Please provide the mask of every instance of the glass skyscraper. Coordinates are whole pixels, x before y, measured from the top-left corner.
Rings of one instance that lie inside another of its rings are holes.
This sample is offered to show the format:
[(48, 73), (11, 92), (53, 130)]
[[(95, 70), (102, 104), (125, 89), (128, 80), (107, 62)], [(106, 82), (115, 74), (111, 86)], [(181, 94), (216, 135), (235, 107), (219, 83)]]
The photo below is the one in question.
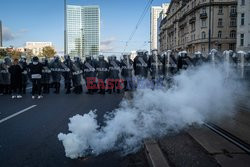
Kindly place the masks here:
[(65, 48), (66, 46), (65, 52), (71, 56), (80, 56), (83, 58), (87, 55), (97, 55), (99, 54), (100, 44), (100, 10), (98, 6), (83, 6), (67, 5), (66, 8), (66, 20), (65, 18), (66, 25), (66, 29)]

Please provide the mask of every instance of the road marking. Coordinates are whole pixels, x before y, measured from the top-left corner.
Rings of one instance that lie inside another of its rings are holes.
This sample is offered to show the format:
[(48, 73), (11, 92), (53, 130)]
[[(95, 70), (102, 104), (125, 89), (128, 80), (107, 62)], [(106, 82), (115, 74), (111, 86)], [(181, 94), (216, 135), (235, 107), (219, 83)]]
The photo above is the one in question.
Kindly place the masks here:
[(0, 119), (0, 124), (14, 117), (27, 111), (37, 106), (38, 105), (33, 105), (20, 111), (5, 118), (1, 120)]
[(33, 88), (31, 87), (29, 87), (25, 89), (27, 89), (28, 90)]

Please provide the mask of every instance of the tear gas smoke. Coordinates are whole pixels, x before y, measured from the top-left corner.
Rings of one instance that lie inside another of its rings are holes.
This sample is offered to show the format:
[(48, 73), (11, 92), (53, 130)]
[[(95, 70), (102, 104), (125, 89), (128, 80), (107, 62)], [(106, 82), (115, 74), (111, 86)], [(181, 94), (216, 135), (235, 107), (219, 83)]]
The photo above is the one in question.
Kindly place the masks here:
[(186, 70), (174, 77), (173, 85), (171, 88), (163, 90), (152, 90), (150, 89), (138, 90), (134, 93), (134, 97), (132, 101), (124, 100), (122, 101), (119, 108), (111, 112), (107, 112), (105, 116), (105, 122), (103, 126), (99, 125), (96, 118), (97, 118), (95, 111), (91, 111), (87, 114), (74, 116), (70, 118), (69, 129), (70, 133), (66, 134), (59, 133), (58, 138), (63, 143), (67, 157), (76, 158), (89, 155), (98, 155), (105, 152), (112, 151), (119, 151), (125, 154), (137, 151), (142, 145), (144, 139), (156, 137), (161, 137), (173, 131), (178, 131), (194, 123), (201, 124), (205, 121), (210, 121), (214, 119), (219, 119), (225, 116), (232, 116), (234, 113), (235, 97), (234, 92), (241, 87), (232, 77), (226, 78), (228, 71), (224, 69), (224, 66), (216, 67), (209, 65), (204, 65), (195, 69)]

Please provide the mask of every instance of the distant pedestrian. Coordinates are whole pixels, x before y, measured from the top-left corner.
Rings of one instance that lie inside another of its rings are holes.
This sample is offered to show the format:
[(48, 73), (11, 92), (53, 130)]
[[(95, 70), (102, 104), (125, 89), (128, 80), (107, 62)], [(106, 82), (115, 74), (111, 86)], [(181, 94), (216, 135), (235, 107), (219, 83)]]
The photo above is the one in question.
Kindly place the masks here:
[(11, 87), (12, 95), (12, 99), (17, 98), (22, 98), (21, 94), (22, 88), (22, 69), (20, 65), (19, 64), (18, 59), (14, 59), (13, 64), (10, 66), (9, 71), (11, 75)]
[(21, 66), (22, 70), (22, 93), (25, 94), (26, 94), (26, 89), (28, 81), (28, 75), (27, 70), (28, 70), (27, 68), (28, 64), (27, 66), (27, 61), (25, 56), (22, 56), (19, 62)]
[(0, 83), (2, 88), (1, 92), (4, 94), (11, 94), (11, 90), (10, 83), (11, 85), (10, 78), (9, 68), (11, 65), (11, 59), (9, 57), (5, 57), (3, 61), (4, 62), (0, 64), (0, 75), (1, 75), (0, 79)]
[(42, 76), (43, 66), (39, 61), (38, 57), (34, 57), (33, 60), (33, 61), (29, 66), (31, 76), (32, 84), (32, 99), (35, 99), (37, 95), (38, 100), (39, 99), (42, 98), (41, 91), (41, 82)]

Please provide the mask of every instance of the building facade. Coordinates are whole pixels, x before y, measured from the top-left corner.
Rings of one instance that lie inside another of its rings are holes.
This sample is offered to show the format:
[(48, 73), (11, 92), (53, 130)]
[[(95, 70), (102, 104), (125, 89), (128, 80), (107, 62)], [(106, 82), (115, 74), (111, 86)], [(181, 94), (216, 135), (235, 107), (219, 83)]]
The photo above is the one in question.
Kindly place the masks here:
[[(237, 0), (213, 0), (210, 5), (210, 0), (172, 0), (168, 9), (166, 19), (163, 20), (160, 28), (162, 41), (167, 40), (165, 42), (167, 45), (162, 44), (161, 51), (165, 51), (169, 49), (173, 50), (177, 52), (183, 50), (185, 50), (192, 54), (197, 51), (200, 51), (204, 53), (209, 53), (209, 26), (211, 30), (211, 36), (210, 49), (214, 48), (220, 51), (229, 50), (236, 50), (237, 10)], [(210, 6), (211, 4), (211, 19), (209, 16)]]
[(162, 6), (153, 6), (151, 7), (150, 24), (150, 48), (151, 50), (156, 49), (158, 49), (159, 43), (158, 37), (159, 33), (159, 26), (162, 19), (164, 18), (168, 8), (169, 4), (165, 3), (166, 4), (162, 4)]
[(33, 55), (38, 56), (40, 56), (42, 53), (44, 47), (48, 46), (53, 47), (52, 42), (26, 42), (25, 49), (27, 49), (31, 50)]
[(2, 29), (2, 23), (0, 19), (0, 47), (4, 46), (3, 45), (3, 41), (2, 43), (3, 39), (2, 34), (3, 36)]
[(68, 54), (71, 56), (81, 56), (82, 58), (87, 55), (97, 55), (99, 54), (100, 46), (100, 10), (98, 6), (83, 6), (67, 5), (66, 8), (66, 39), (65, 37), (66, 54)]
[(238, 3), (238, 10), (237, 15), (238, 13), (237, 26), (237, 51), (242, 50), (247, 52), (250, 51), (250, 0), (239, 0)]

